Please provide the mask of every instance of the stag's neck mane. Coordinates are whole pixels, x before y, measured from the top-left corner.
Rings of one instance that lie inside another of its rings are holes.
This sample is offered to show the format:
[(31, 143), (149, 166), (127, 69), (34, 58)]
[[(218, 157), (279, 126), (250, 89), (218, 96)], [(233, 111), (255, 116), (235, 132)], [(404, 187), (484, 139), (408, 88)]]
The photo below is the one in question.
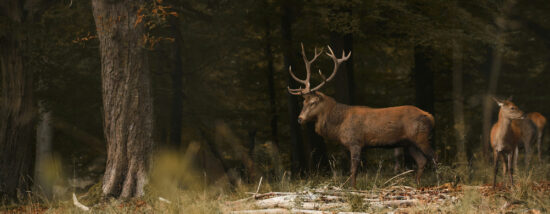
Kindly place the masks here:
[(342, 123), (346, 116), (346, 112), (351, 107), (348, 105), (339, 103), (334, 100), (334, 98), (325, 95), (324, 97), (325, 101), (324, 108), (322, 112), (318, 115), (315, 126), (316, 132), (320, 135), (326, 137), (333, 138), (333, 132), (337, 130), (336, 128)]

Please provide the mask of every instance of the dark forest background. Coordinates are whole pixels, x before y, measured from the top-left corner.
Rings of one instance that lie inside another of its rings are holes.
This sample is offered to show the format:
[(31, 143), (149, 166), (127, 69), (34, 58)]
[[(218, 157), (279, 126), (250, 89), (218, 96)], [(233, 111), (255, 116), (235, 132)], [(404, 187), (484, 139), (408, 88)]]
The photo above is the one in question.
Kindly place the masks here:
[[(307, 53), (312, 54), (314, 48), (333, 47), (337, 53), (352, 51), (352, 58), (343, 64), (334, 81), (327, 84), (321, 91), (342, 103), (375, 107), (414, 105), (433, 114), (436, 121), (432, 142), (442, 163), (453, 167), (489, 159), (488, 130), (497, 117), (497, 106), (489, 97), (513, 97), (514, 102), (524, 111), (550, 115), (548, 85), (550, 81), (550, 4), (542, 0), (520, 1), (511, 0), (449, 1), (418, 0), (406, 1), (388, 0), (342, 1), (328, 0), (272, 1), (157, 0), (144, 2), (139, 13), (146, 32), (143, 36), (151, 83), (153, 110), (153, 146), (148, 152), (153, 153), (166, 149), (183, 153), (194, 148), (192, 170), (212, 183), (233, 184), (240, 182), (256, 182), (260, 176), (275, 179), (291, 174), (294, 179), (313, 174), (325, 175), (336, 167), (346, 176), (349, 163), (349, 152), (336, 142), (326, 141), (314, 133), (312, 125), (300, 126), (295, 119), (301, 108), (302, 97), (287, 94), (287, 85), (295, 89), (298, 85), (288, 75), (289, 64), (298, 75), (305, 74), (300, 53), (300, 42), (304, 44)], [(32, 165), (36, 183), (39, 176), (60, 178), (53, 183), (69, 183), (72, 188), (85, 189), (98, 182), (103, 174), (107, 156), (103, 114), (100, 44), (90, 1), (3, 1), (0, 13), (0, 53), (2, 57), (2, 138), (0, 142), (2, 164)], [(381, 162), (389, 169), (393, 168), (393, 150), (369, 149), (363, 152), (363, 170), (376, 169)], [(12, 74), (7, 62), (15, 51), (22, 57), (22, 72)], [(23, 150), (11, 150), (6, 136), (18, 129), (17, 143), (28, 142)], [(322, 55), (313, 68), (329, 71), (333, 65), (328, 57)], [(54, 168), (55, 175), (45, 175), (38, 166), (45, 163)], [(9, 161), (13, 155), (26, 157), (26, 163), (14, 163)], [(13, 107), (13, 96), (21, 95), (22, 103)], [(547, 159), (550, 147), (545, 139), (543, 157)], [(20, 41), (15, 49), (9, 42), (15, 38)], [(313, 81), (319, 83), (320, 77), (313, 73)], [(23, 93), (13, 92), (14, 88), (25, 89)]]

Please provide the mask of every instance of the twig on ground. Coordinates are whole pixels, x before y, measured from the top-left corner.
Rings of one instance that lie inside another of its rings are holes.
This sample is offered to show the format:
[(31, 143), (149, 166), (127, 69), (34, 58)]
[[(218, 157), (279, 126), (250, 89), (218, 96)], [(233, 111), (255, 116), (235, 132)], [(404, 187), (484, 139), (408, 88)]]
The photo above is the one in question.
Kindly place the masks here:
[(338, 187), (341, 188), (350, 180), (351, 176), (352, 175), (350, 175), (343, 184), (342, 184)]
[(259, 191), (262, 183), (263, 177), (263, 175), (260, 179), (256, 192), (257, 195)]
[(391, 181), (396, 178), (412, 172), (415, 170), (409, 170), (407, 171), (406, 171), (395, 176), (386, 181), (383, 185), (385, 185)]
[(159, 201), (164, 202), (170, 204), (172, 203), (172, 202), (162, 197), (159, 197)]

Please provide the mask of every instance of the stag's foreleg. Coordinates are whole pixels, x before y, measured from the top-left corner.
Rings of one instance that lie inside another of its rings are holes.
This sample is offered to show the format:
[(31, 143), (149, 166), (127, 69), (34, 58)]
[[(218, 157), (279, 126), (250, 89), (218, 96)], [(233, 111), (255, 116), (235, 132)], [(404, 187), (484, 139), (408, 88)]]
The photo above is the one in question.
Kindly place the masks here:
[(394, 173), (400, 172), (399, 171), (401, 167), (401, 160), (403, 156), (403, 148), (394, 148), (394, 160), (395, 158), (394, 167)]
[(412, 156), (416, 163), (418, 168), (417, 167), (417, 171), (416, 178), (417, 186), (420, 186), (420, 178), (424, 170), (427, 160), (423, 153), (417, 148), (414, 146), (409, 146), (409, 152), (411, 156)]
[(349, 146), (350, 155), (351, 159), (351, 165), (350, 169), (351, 175), (351, 186), (354, 188), (356, 188), (356, 179), (357, 169), (360, 163), (361, 146)]

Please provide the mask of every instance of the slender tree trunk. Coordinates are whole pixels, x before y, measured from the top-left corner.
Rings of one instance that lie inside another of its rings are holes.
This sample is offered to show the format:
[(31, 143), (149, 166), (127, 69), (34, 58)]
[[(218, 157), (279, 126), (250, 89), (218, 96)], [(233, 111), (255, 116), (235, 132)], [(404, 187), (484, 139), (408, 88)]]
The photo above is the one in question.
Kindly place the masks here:
[(52, 196), (52, 181), (49, 179), (47, 170), (52, 170), (48, 164), (52, 164), (52, 141), (53, 137), (52, 116), (52, 112), (46, 109), (42, 100), (39, 105), (40, 120), (36, 132), (36, 149), (34, 179), (35, 183), (33, 184), (38, 187), (34, 189), (37, 189), (44, 195), (49, 198)]
[[(346, 62), (341, 65), (338, 72), (335, 77), (334, 81), (336, 86), (335, 89), (336, 94), (335, 99), (344, 104), (353, 105), (354, 103), (354, 97), (355, 89), (353, 69), (353, 54)], [(343, 34), (335, 32), (331, 32), (330, 36), (331, 38), (331, 46), (336, 54), (339, 58), (342, 51), (350, 52), (353, 48), (353, 38), (352, 34)]]
[[(415, 102), (417, 107), (427, 112), (431, 113), (435, 118), (434, 97), (434, 73), (430, 67), (431, 57), (433, 53), (430, 47), (416, 46), (414, 49), (414, 60), (415, 64), (413, 70), (413, 79), (415, 84), (416, 100)], [(431, 139), (433, 147), (436, 147), (435, 133), (435, 129), (433, 129)], [(409, 160), (406, 157), (405, 160)]]
[(416, 104), (419, 108), (432, 114), (434, 114), (434, 76), (433, 72), (430, 68), (431, 54), (432, 54), (429, 48), (427, 47), (416, 46), (414, 50), (415, 65), (413, 71), (413, 77), (415, 84), (416, 100)]
[(36, 114), (34, 105), (33, 82), (33, 77), (32, 73), (26, 66), (23, 54), (25, 47), (25, 34), (19, 26), (25, 24), (23, 14), (28, 13), (22, 9), (23, 4), (19, 1), (11, 1), (3, 2), (0, 9), (4, 10), (6, 17), (9, 22), (7, 27), (2, 29), (6, 35), (0, 35), (0, 66), (2, 78), (0, 108), (0, 201), (17, 200), (18, 193), (26, 194), (32, 185), (35, 144), (33, 136), (35, 118)]
[[(297, 120), (299, 112), (298, 105), (298, 97), (287, 93), (288, 103), (288, 109), (290, 128), (291, 148), (292, 152), (291, 159), (291, 170), (294, 175), (299, 175), (304, 168), (305, 170), (305, 160), (303, 156), (303, 147), (302, 138)], [(290, 65), (292, 65), (293, 54), (292, 41), (292, 26), (293, 16), (292, 1), (288, 0), (285, 0), (281, 2), (282, 4), (282, 9), (281, 30), (283, 43), (284, 69), (288, 69)], [(297, 85), (289, 74), (287, 74), (288, 84), (291, 88), (297, 88)]]
[(465, 143), (466, 129), (464, 118), (464, 110), (463, 81), (463, 53), (461, 45), (455, 41), (453, 43), (453, 68), (452, 73), (453, 107), (454, 128), (458, 155), (457, 157), (460, 164), (466, 164), (467, 159)]
[(153, 115), (150, 77), (146, 51), (143, 46), (143, 37), (145, 30), (143, 23), (136, 23), (138, 16), (137, 11), (144, 1), (121, 0), (116, 2), (104, 0), (92, 0), (92, 5), (100, 46), (102, 69), (102, 83), (104, 122), (104, 132), (107, 143), (107, 162), (102, 189), (105, 196), (128, 198), (144, 195), (144, 187), (147, 182), (147, 175), (150, 156), (153, 143), (152, 133), (153, 125)]
[[(265, 17), (265, 45), (264, 52), (266, 59), (267, 63), (266, 76), (268, 88), (267, 92), (269, 97), (270, 127), (271, 125), (271, 136), (273, 148), (272, 155), (274, 162), (272, 163), (274, 167), (277, 177), (281, 172), (281, 165), (279, 154), (280, 148), (278, 137), (278, 118), (276, 98), (275, 84), (274, 61), (274, 57), (272, 53), (272, 47), (271, 24), (269, 20), (269, 17)], [(268, 8), (267, 1), (266, 4), (266, 8)]]
[(182, 114), (183, 106), (183, 67), (181, 51), (183, 42), (183, 40), (180, 29), (178, 19), (174, 17), (170, 19), (170, 23), (175, 41), (172, 53), (173, 64), (174, 68), (171, 74), (172, 82), (172, 101), (170, 135), (170, 144), (175, 148), (180, 148), (182, 141), (182, 135), (183, 113)]
[(492, 50), (492, 55), (490, 72), (489, 76), (487, 92), (486, 92), (483, 103), (483, 110), (482, 139), (483, 151), (486, 157), (490, 157), (490, 130), (492, 126), (492, 120), (493, 108), (494, 104), (491, 98), (496, 93), (498, 84), (498, 80), (500, 73), (502, 65), (502, 56), (503, 40), (504, 38), (502, 34), (508, 24), (506, 19), (516, 2), (517, 1), (512, 0), (508, 0), (503, 3), (502, 12), (495, 20), (497, 24), (496, 43)]

